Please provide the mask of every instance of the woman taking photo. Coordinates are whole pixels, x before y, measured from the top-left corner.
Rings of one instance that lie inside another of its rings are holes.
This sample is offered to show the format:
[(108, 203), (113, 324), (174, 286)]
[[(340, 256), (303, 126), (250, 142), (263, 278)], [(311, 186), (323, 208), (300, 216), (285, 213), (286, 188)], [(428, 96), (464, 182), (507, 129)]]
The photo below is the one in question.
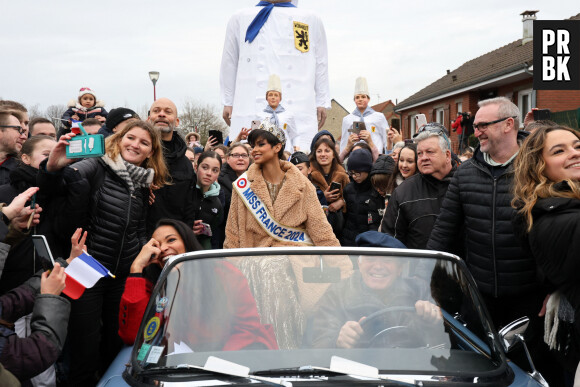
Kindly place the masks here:
[(220, 186), (217, 182), (221, 167), (221, 157), (216, 151), (205, 151), (200, 156), (196, 164), (195, 169), (197, 176), (196, 188), (194, 190), (194, 197), (195, 219), (193, 229), (194, 233), (204, 249), (219, 248), (219, 241), (217, 238), (217, 230), (223, 219), (223, 208), (219, 198), (220, 190)]
[(548, 286), (557, 291), (550, 296), (546, 311), (547, 327), (551, 326), (556, 316), (559, 320), (554, 327), (545, 333), (544, 339), (552, 349), (557, 349), (564, 366), (572, 376), (580, 359), (580, 261), (577, 256), (580, 251), (580, 134), (575, 130), (562, 126), (540, 127), (525, 140), (515, 160), (514, 167), (514, 198), (512, 203), (519, 213), (513, 224), (524, 237)]
[(160, 135), (150, 124), (142, 121), (133, 121), (122, 130), (108, 137), (105, 144), (105, 156), (85, 159), (69, 166), (74, 160), (66, 158), (66, 147), (75, 134), (70, 133), (62, 136), (40, 169), (39, 182), (43, 191), (65, 196), (54, 197), (50, 205), (56, 207), (58, 216), (54, 219), (53, 226), (58, 235), (71, 235), (75, 229), (80, 227), (88, 231), (87, 246), (88, 252), (111, 272), (116, 278), (106, 277), (98, 281), (94, 287), (87, 289), (78, 300), (73, 300), (68, 335), (70, 346), (70, 373), (68, 383), (72, 385), (93, 385), (96, 372), (100, 366), (105, 367), (111, 362), (122, 344), (118, 336), (118, 309), (126, 278), (133, 260), (146, 242), (145, 223), (151, 184), (161, 187), (166, 183), (167, 170), (163, 158)]

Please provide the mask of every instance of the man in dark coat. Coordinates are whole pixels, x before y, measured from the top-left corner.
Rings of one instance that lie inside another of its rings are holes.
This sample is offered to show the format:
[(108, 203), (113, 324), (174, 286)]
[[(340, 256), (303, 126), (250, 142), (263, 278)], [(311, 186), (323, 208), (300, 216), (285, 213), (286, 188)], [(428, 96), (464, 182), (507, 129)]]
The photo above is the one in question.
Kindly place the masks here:
[(444, 131), (444, 127), (428, 124), (415, 140), (417, 144), (417, 164), (420, 173), (410, 177), (395, 189), (389, 201), (381, 226), (381, 231), (390, 234), (399, 240), (409, 248), (424, 249), (426, 245), (438, 215), (450, 181), (455, 170), (453, 166), (449, 141)]
[(168, 180), (172, 183), (154, 191), (155, 200), (149, 211), (147, 221), (147, 233), (151, 235), (158, 220), (165, 218), (180, 220), (193, 227), (195, 214), (193, 202), (193, 189), (195, 185), (195, 175), (192, 164), (185, 155), (187, 146), (184, 140), (174, 129), (179, 125), (179, 120), (176, 105), (170, 100), (166, 98), (159, 98), (153, 104), (149, 112), (148, 121), (161, 132), (164, 158), (170, 175)]
[(547, 347), (543, 342), (543, 318), (538, 316), (547, 293), (539, 284), (534, 257), (522, 248), (519, 238), (515, 234), (511, 221), (515, 211), (511, 205), (512, 198), (513, 161), (518, 153), (520, 144), (526, 136), (523, 132), (518, 132), (520, 112), (518, 107), (505, 97), (498, 97), (479, 102), (473, 125), (479, 144), (472, 158), (461, 165), (451, 181), (440, 213), (427, 244), (427, 249), (456, 253), (464, 259), (482, 294), (495, 327), (499, 329), (517, 318), (528, 315), (530, 323), (525, 335), (528, 347), (541, 373), (552, 383), (546, 372), (554, 372), (558, 367), (552, 358), (547, 355)]
[(28, 129), (23, 126), (24, 113), (4, 107), (0, 106), (0, 185), (8, 183), (10, 174), (16, 167), (18, 163), (17, 156), (28, 136)]

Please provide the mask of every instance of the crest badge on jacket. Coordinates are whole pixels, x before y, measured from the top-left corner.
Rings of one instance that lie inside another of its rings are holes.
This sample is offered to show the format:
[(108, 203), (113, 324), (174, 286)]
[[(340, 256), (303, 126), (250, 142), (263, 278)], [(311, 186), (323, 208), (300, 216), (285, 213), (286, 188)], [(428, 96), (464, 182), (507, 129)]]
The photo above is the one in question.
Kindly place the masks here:
[(294, 21), (293, 23), (294, 27), (294, 34), (295, 48), (304, 53), (309, 51), (310, 44), (309, 39), (309, 34), (308, 32), (309, 28), (308, 24), (303, 23)]

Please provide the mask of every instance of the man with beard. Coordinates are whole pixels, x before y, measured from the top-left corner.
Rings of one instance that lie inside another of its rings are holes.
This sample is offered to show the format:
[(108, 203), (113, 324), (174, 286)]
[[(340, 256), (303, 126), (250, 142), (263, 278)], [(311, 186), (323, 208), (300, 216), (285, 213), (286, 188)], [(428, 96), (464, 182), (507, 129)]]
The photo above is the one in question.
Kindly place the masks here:
[(8, 183), (10, 174), (16, 167), (18, 163), (16, 156), (20, 152), (22, 145), (28, 137), (28, 129), (23, 127), (21, 122), (25, 120), (21, 112), (0, 107), (0, 185)]
[(161, 132), (164, 158), (170, 175), (168, 180), (172, 183), (152, 192), (155, 196), (153, 205), (150, 207), (147, 220), (147, 231), (150, 236), (158, 220), (165, 218), (180, 220), (193, 227), (195, 214), (193, 203), (193, 190), (195, 186), (195, 174), (191, 163), (185, 155), (187, 145), (180, 135), (174, 130), (179, 123), (176, 105), (170, 100), (166, 98), (160, 98), (154, 102), (149, 111), (148, 121)]

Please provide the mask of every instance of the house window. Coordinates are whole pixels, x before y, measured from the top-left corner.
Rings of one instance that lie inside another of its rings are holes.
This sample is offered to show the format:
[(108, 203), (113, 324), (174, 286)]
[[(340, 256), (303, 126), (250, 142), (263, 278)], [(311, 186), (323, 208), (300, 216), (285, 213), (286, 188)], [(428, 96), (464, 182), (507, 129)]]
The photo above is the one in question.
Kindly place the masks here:
[(444, 109), (442, 108), (436, 110), (436, 122), (437, 122), (444, 125)]
[(528, 90), (523, 90), (518, 93), (518, 105), (520, 112), (520, 128), (523, 127), (523, 124), (525, 116), (531, 109), (532, 89), (526, 89)]
[(463, 102), (459, 102), (458, 104), (457, 102), (457, 113), (461, 113), (463, 112), (462, 103)]

